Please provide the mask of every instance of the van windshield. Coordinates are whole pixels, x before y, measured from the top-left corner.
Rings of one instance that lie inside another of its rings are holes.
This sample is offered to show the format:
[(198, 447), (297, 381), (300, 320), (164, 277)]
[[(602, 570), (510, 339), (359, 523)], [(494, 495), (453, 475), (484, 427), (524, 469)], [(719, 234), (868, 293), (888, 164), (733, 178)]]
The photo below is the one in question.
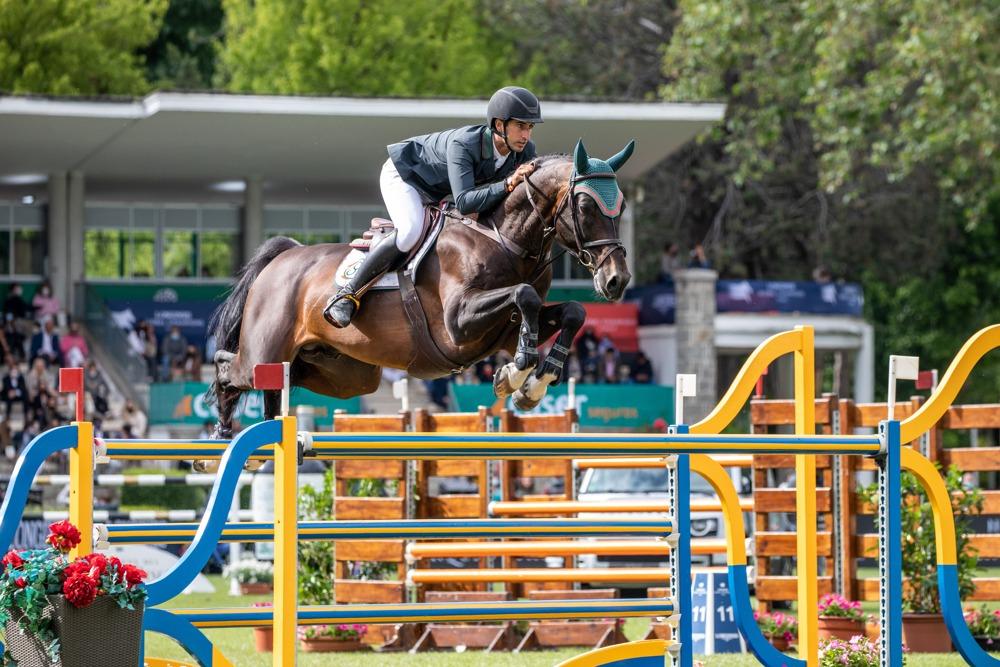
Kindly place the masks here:
[[(581, 489), (581, 493), (666, 493), (667, 485), (667, 468), (620, 468), (616, 469), (593, 469), (585, 486)], [(692, 473), (690, 477), (690, 484), (691, 492), (698, 494), (714, 495), (714, 489), (699, 475)]]

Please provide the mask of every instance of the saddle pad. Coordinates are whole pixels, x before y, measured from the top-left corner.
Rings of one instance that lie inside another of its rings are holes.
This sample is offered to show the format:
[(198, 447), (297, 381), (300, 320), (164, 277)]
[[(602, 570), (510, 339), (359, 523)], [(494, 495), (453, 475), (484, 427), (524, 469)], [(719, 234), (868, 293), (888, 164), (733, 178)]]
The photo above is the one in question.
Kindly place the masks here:
[[(444, 216), (437, 216), (429, 233), (425, 234), (423, 240), (411, 255), (411, 259), (407, 263), (404, 268), (411, 276), (415, 276), (423, 259), (427, 256), (435, 244), (437, 237), (443, 227)], [(365, 258), (368, 248), (360, 249), (352, 244), (352, 248), (342, 261), (335, 275), (335, 283), (338, 288), (344, 287), (358, 269), (361, 263)], [(388, 290), (399, 289), (398, 270), (386, 272), (369, 290)], [(374, 243), (378, 242), (391, 231), (391, 227), (387, 228), (383, 226), (376, 230), (373, 223), (374, 235), (370, 242)]]

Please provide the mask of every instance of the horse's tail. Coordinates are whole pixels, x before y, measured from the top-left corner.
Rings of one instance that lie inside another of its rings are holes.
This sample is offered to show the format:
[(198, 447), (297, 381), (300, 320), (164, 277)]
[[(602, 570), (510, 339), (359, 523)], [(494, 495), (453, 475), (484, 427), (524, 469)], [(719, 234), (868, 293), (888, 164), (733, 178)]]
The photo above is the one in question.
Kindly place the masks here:
[(225, 301), (213, 314), (209, 324), (209, 335), (215, 337), (218, 349), (234, 353), (238, 352), (241, 327), (245, 305), (249, 291), (253, 283), (266, 266), (282, 253), (301, 244), (293, 239), (279, 236), (268, 239), (256, 252), (240, 271), (236, 283)]

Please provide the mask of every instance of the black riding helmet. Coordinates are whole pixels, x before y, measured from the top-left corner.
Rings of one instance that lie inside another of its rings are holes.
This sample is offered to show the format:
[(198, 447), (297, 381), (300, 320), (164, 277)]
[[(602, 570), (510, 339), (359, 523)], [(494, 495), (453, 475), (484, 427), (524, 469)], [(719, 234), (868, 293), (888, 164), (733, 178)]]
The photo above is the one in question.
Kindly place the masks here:
[(491, 130), (493, 130), (493, 119), (503, 120), (503, 132), (501, 136), (507, 141), (506, 131), (507, 123), (512, 120), (537, 124), (543, 123), (539, 100), (534, 94), (525, 88), (514, 86), (509, 86), (496, 91), (490, 99), (487, 110), (487, 119)]

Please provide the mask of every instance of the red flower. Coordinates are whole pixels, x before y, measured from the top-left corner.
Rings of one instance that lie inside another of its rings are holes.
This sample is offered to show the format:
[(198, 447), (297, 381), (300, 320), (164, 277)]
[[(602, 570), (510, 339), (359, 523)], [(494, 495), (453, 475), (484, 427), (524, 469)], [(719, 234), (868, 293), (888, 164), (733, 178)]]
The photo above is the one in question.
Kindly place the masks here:
[(15, 550), (11, 550), (5, 555), (1, 561), (5, 568), (9, 567), (12, 569), (20, 568), (24, 564), (24, 560), (20, 556)]
[(84, 561), (89, 564), (90, 576), (96, 580), (98, 580), (105, 572), (107, 567), (108, 561), (104, 555), (97, 553), (92, 553), (83, 557)]
[(15, 581), (15, 585), (19, 588), (25, 588), (27, 584), (26, 580), (22, 577), (18, 577)]
[(62, 576), (64, 581), (77, 574), (82, 574), (89, 576), (91, 566), (84, 558), (79, 558), (65, 567), (62, 573)]
[(138, 584), (143, 582), (147, 575), (145, 571), (131, 564), (124, 565), (124, 576), (127, 588), (131, 588)]
[(93, 579), (86, 575), (78, 573), (68, 578), (64, 583), (63, 588), (63, 592), (67, 601), (79, 608), (88, 606), (93, 602), (97, 594), (97, 585)]
[(46, 542), (59, 551), (66, 553), (80, 544), (81, 540), (81, 535), (78, 529), (66, 519), (59, 522), (51, 524), (49, 528), (50, 532)]

